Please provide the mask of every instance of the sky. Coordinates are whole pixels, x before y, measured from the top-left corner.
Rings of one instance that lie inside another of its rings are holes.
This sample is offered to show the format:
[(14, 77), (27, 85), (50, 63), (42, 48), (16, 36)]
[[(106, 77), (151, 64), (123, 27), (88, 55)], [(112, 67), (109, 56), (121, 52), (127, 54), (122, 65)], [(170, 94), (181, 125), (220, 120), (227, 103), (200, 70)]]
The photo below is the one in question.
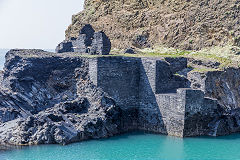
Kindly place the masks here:
[(82, 10), (83, 6), (84, 0), (0, 0), (0, 48), (6, 48), (11, 49), (15, 48), (38, 49), (55, 49), (56, 45), (65, 39), (65, 31), (71, 23), (71, 18), (73, 14), (76, 14)]

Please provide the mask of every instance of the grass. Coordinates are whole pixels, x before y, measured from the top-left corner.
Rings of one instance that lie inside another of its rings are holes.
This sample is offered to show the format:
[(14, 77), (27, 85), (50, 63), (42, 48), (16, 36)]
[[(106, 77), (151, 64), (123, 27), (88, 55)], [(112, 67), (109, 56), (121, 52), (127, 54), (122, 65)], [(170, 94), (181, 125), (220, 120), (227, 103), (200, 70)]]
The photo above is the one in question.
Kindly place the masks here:
[(192, 52), (188, 51), (187, 51), (171, 48), (166, 48), (162, 47), (160, 48), (154, 48), (156, 49), (147, 48), (139, 50), (137, 50), (137, 54), (123, 54), (121, 50), (113, 49), (111, 52), (112, 55), (117, 55), (131, 57), (183, 57), (188, 54)]
[[(135, 50), (137, 54), (124, 54), (122, 50), (116, 49), (112, 49), (110, 55), (91, 55), (85, 54), (67, 53), (59, 54), (59, 57), (84, 57), (88, 58), (103, 57), (112, 57), (116, 56), (133, 57), (171, 57), (175, 58), (180, 57), (192, 58), (197, 60), (206, 61), (219, 62), (220, 66), (216, 69), (210, 68), (199, 68), (193, 67), (193, 71), (199, 71), (203, 72), (210, 71), (221, 70), (228, 67), (240, 67), (240, 55), (235, 54), (240, 52), (240, 47), (238, 47), (230, 45), (227, 45), (222, 47), (218, 46), (209, 48), (205, 48), (199, 51), (188, 51), (160, 46), (153, 48), (148, 48)], [(34, 55), (27, 55), (27, 54), (24, 56), (31, 57), (36, 57), (40, 56), (38, 54)], [(57, 55), (53, 53), (49, 53), (44, 56), (55, 56)]]
[(210, 68), (193, 68), (193, 71), (199, 71), (203, 72), (210, 71), (223, 70), (224, 68), (231, 67), (240, 67), (240, 55), (236, 55), (233, 51), (240, 52), (240, 47), (238, 47), (230, 45), (227, 45), (222, 47), (218, 46), (215, 47), (205, 48), (199, 51), (189, 51), (172, 48), (171, 48), (160, 46), (153, 48), (148, 48), (136, 50), (136, 54), (123, 54), (123, 51), (118, 49), (114, 49), (112, 50), (110, 55), (101, 56), (93, 55), (84, 55), (84, 57), (90, 57), (88, 58), (97, 57), (105, 57), (116, 56), (135, 57), (171, 57), (175, 58), (180, 57), (192, 58), (198, 60), (206, 61), (219, 62), (220, 64), (219, 68), (218, 69)]
[(207, 61), (218, 62), (221, 64), (220, 65), (217, 69), (204, 67), (198, 68), (194, 67), (192, 71), (203, 72), (212, 71), (223, 70), (224, 68), (233, 67), (240, 67), (240, 56), (235, 53), (240, 53), (240, 47), (238, 47), (230, 45), (225, 45), (227, 46), (218, 46), (206, 48), (203, 49), (198, 51), (188, 51), (160, 46), (153, 48), (148, 48), (137, 50), (137, 54), (131, 55), (133, 54), (122, 54), (120, 50), (112, 50), (112, 54), (115, 55), (127, 56), (134, 57), (171, 57), (175, 58), (178, 57), (182, 57), (191, 58), (196, 60)]
[(199, 72), (203, 73), (213, 71), (221, 71), (222, 69), (208, 68), (195, 68), (191, 71), (189, 72)]
[(143, 56), (154, 56), (173, 57), (181, 57), (192, 58), (198, 60), (208, 61), (219, 62), (220, 64), (220, 68), (233, 67), (239, 67), (240, 61), (240, 55), (237, 55), (233, 52), (240, 52), (240, 47), (233, 46), (229, 45), (227, 45), (223, 47), (218, 46), (209, 48), (206, 48), (199, 51), (187, 51), (171, 48), (167, 48), (161, 47), (153, 49), (147, 49), (141, 50), (142, 54), (146, 54)]

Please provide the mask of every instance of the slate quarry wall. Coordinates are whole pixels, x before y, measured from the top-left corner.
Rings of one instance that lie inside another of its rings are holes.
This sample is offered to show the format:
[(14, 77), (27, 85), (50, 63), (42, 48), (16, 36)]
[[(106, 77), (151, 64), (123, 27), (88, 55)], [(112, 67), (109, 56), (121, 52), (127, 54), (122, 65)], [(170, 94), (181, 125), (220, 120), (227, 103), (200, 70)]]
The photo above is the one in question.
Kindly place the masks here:
[[(175, 73), (187, 67), (187, 59), (181, 58), (172, 59), (168, 58), (144, 58), (122, 57), (99, 57), (95, 58), (89, 59), (89, 68), (90, 78), (96, 86), (102, 88), (105, 93), (106, 91), (129, 116), (129, 121), (124, 123), (126, 130), (134, 129), (148, 131), (182, 137), (187, 136), (205, 135), (209, 129), (208, 125), (215, 115), (215, 111), (217, 108), (217, 101), (213, 99), (205, 98), (204, 93), (200, 90), (194, 90), (190, 88), (190, 83), (186, 78), (175, 75)], [(205, 119), (204, 117), (209, 117)]]
[(189, 72), (186, 58), (164, 58), (148, 57), (140, 58), (136, 57), (104, 56), (91, 57), (69, 52), (61, 54), (52, 53), (41, 50), (16, 49), (7, 52), (4, 70), (0, 75), (1, 84), (0, 89), (0, 144), (22, 145), (45, 144), (66, 144), (84, 140), (108, 137), (134, 130), (141, 130), (182, 137), (204, 135), (217, 136), (240, 132), (240, 126), (239, 91), (240, 85), (238, 81), (240, 73), (240, 69), (229, 68), (222, 71), (212, 71), (201, 73), (195, 71)]

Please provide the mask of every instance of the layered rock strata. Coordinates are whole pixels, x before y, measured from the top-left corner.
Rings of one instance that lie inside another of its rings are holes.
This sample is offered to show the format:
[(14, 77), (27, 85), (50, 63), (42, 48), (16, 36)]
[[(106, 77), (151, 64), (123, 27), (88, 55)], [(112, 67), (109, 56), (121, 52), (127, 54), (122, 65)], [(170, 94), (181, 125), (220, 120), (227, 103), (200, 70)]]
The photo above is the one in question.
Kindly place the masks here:
[(111, 136), (120, 132), (120, 111), (113, 100), (104, 92), (99, 88), (95, 87), (90, 81), (88, 71), (88, 59), (69, 55), (68, 56), (52, 54), (39, 50), (12, 50), (6, 54), (6, 60), (1, 87), (0, 95), (1, 99), (0, 106), (0, 139), (2, 143), (17, 145), (24, 144), (43, 144), (56, 143), (65, 144), (91, 138), (101, 138)]
[(72, 24), (66, 29), (66, 39), (70, 39), (72, 37), (78, 37), (78, 33), (82, 26), (86, 24), (91, 24), (98, 30), (103, 30), (109, 37), (114, 48), (120, 48), (124, 49), (132, 46), (133, 47), (141, 48), (152, 47), (160, 45), (165, 45), (169, 47), (198, 50), (202, 48), (230, 44), (240, 46), (240, 18), (240, 0), (200, 0), (134, 0), (85, 0), (84, 10), (72, 16)]
[(224, 71), (201, 73), (191, 71), (187, 66), (188, 60), (184, 58), (143, 58), (115, 56), (101, 57), (86, 57), (72, 53), (64, 53), (60, 54), (45, 52), (41, 50), (12, 50), (7, 53), (4, 70), (1, 74), (0, 103), (0, 143), (14, 145), (49, 144), (57, 143), (66, 144), (83, 140), (107, 137), (134, 130), (141, 130), (181, 137), (189, 136), (212, 135), (210, 136), (224, 135), (240, 131), (239, 117), (240, 113), (238, 100), (239, 96), (237, 78), (240, 74), (239, 69), (228, 68)]

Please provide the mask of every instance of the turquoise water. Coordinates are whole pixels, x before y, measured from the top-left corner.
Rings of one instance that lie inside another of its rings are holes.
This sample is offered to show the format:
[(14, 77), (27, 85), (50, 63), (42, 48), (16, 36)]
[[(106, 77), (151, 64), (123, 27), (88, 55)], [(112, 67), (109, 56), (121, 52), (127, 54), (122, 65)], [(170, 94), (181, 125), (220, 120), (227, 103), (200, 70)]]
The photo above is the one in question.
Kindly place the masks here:
[(159, 135), (139, 133), (133, 133), (102, 140), (94, 140), (77, 143), (65, 146), (55, 145), (47, 145), (28, 147), (22, 149), (2, 152), (0, 152), (0, 160), (240, 160), (240, 134), (215, 138), (204, 137), (198, 138), (187, 138), (183, 139)]

